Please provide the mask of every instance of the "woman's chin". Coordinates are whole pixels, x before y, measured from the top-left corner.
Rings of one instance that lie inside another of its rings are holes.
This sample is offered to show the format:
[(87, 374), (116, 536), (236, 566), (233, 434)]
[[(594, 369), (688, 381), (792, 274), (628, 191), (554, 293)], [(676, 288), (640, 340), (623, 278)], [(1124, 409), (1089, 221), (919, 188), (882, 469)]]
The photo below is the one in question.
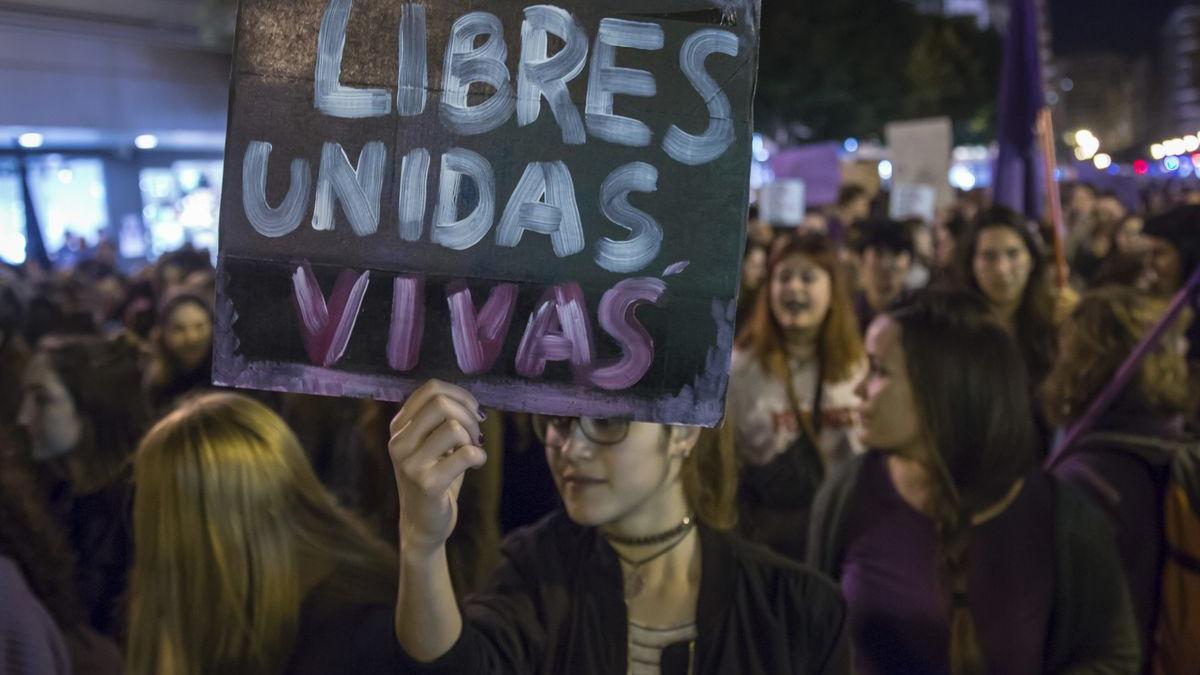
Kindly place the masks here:
[(605, 524), (611, 520), (606, 514), (602, 512), (603, 510), (576, 500), (564, 499), (563, 502), (566, 513), (573, 522), (583, 527), (596, 527)]

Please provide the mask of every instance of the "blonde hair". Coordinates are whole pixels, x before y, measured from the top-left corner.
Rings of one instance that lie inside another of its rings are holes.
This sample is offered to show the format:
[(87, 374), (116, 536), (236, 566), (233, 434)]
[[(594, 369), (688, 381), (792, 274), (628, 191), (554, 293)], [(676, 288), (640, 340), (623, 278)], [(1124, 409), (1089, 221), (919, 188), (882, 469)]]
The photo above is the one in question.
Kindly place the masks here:
[(315, 476), (295, 435), (276, 414), (260, 403), (240, 395), (219, 392), (189, 400), (153, 427), (143, 440), (134, 459), (135, 498), (133, 507), (135, 555), (131, 586), (130, 629), (127, 672), (133, 675), (271, 674), (282, 671), (294, 648), (301, 605), (311, 593), (351, 602), (389, 602), (395, 597), (396, 554), (339, 505)]
[[(1070, 423), (1083, 415), (1091, 401), (1112, 378), (1122, 363), (1165, 313), (1166, 303), (1133, 288), (1110, 286), (1086, 293), (1062, 328), (1062, 343), (1059, 358), (1042, 387), (1044, 411), (1051, 422), (1058, 424)], [(1175, 343), (1191, 320), (1191, 312), (1186, 311), (1172, 326), (1156, 348), (1145, 357), (1123, 395), (1122, 401), (1150, 414), (1172, 414), (1186, 410), (1189, 400), (1187, 364), (1184, 355), (1176, 349)]]

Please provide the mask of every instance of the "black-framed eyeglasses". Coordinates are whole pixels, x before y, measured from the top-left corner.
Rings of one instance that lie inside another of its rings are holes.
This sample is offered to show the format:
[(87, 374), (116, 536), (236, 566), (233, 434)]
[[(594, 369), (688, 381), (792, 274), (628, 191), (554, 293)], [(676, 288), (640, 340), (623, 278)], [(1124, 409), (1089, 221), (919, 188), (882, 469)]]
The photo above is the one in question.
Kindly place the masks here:
[(546, 416), (534, 414), (532, 418), (533, 429), (539, 441), (546, 445), (550, 429), (553, 429), (557, 438), (564, 439), (569, 437), (576, 422), (586, 438), (593, 443), (604, 445), (613, 445), (621, 442), (628, 436), (630, 425), (629, 420), (583, 417)]

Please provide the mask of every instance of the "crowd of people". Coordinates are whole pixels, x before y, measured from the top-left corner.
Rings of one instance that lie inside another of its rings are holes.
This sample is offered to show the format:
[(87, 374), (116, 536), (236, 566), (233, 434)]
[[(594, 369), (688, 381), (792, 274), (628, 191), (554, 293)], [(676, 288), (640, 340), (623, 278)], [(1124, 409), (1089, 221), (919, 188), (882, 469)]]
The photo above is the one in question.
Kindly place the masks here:
[(830, 209), (813, 209), (798, 228), (773, 227), (750, 215), (724, 426), (714, 430), (596, 418), (560, 418), (481, 408), (469, 390), (430, 380), (399, 407), (381, 402), (215, 389), (210, 383), (215, 282), (208, 254), (185, 248), (127, 275), (107, 247), (65, 268), (0, 267), (0, 607), (0, 672), (17, 674), (518, 673), (1175, 673), (1194, 645), (1172, 640), (1179, 624), (1163, 582), (1172, 578), (1170, 491), (1181, 488), (1200, 512), (1199, 478), (1200, 339), (1191, 309), (1172, 320), (1113, 403), (1098, 416), (1090, 408), (1200, 263), (1200, 208), (1190, 194), (1147, 193), (1138, 205), (1080, 183), (1066, 193), (1065, 271), (1057, 267), (1051, 230), (970, 192), (931, 222), (880, 218), (886, 196), (848, 185)]

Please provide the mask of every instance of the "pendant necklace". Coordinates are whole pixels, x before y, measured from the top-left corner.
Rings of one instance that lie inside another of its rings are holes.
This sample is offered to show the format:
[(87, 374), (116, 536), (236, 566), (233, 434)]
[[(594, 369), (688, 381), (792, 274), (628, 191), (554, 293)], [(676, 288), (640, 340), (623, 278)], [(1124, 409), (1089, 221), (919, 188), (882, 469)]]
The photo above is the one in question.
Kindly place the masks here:
[(624, 577), (624, 587), (623, 591), (624, 599), (628, 602), (638, 597), (644, 591), (646, 583), (645, 578), (641, 570), (647, 564), (663, 556), (675, 548), (686, 539), (688, 534), (695, 525), (694, 519), (689, 516), (684, 518), (680, 525), (665, 533), (644, 538), (634, 539), (624, 539), (609, 535), (605, 535), (609, 540), (620, 544), (631, 545), (651, 545), (664, 542), (675, 536), (675, 541), (665, 548), (648, 557), (638, 560), (630, 559), (614, 549), (618, 558), (630, 568)]

